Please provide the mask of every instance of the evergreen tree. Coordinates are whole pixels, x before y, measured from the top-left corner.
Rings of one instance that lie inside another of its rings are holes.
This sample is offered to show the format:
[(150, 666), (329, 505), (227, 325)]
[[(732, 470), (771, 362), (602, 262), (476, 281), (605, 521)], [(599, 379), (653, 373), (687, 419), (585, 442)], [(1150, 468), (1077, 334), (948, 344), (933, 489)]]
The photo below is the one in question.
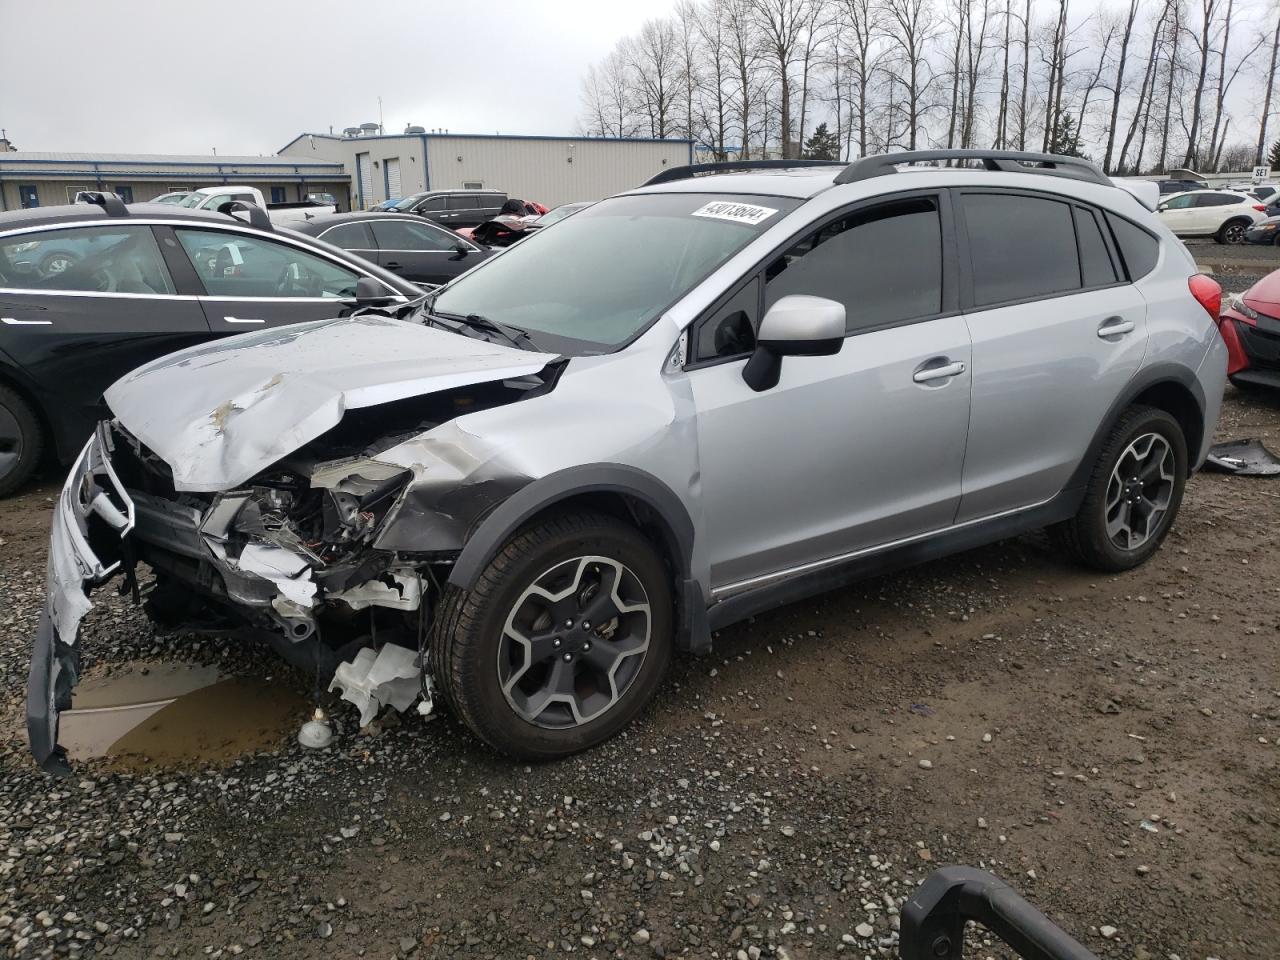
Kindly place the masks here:
[(836, 135), (828, 130), (827, 124), (823, 122), (818, 125), (804, 145), (803, 157), (807, 159), (826, 160), (839, 160), (840, 144)]
[(1267, 165), (1274, 171), (1280, 170), (1280, 140), (1277, 140), (1272, 146), (1267, 157)]

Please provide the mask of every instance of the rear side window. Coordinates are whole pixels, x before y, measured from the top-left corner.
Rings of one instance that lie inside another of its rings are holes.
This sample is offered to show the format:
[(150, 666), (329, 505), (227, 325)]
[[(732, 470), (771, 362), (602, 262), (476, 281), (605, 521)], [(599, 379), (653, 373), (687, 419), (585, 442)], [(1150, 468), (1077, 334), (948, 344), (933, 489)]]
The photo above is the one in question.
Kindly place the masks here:
[(1228, 194), (1212, 193), (1201, 193), (1196, 195), (1195, 207), (1208, 207), (1232, 205), (1242, 202), (1236, 197)]
[(372, 250), (374, 246), (365, 224), (358, 222), (352, 222), (338, 225), (325, 231), (319, 238), (329, 243), (348, 250)]
[(961, 199), (966, 222), (972, 267), (975, 305), (982, 306), (1052, 296), (1081, 288), (1080, 267), (1070, 205), (1062, 202), (1022, 195), (964, 194)]
[(1126, 268), (1130, 280), (1136, 280), (1148, 274), (1155, 268), (1159, 251), (1159, 243), (1153, 236), (1125, 219), (1106, 211), (1105, 218), (1112, 231)]
[(166, 295), (175, 293), (175, 289), (151, 228), (146, 226), (121, 226), (114, 222), (110, 226), (74, 228), (20, 234), (0, 240), (0, 286), (19, 289)]
[(455, 194), (448, 197), (447, 209), (452, 210), (472, 210), (477, 209), (480, 205), (479, 200), (479, 196), (474, 194), (468, 195)]
[(765, 310), (783, 296), (794, 294), (820, 296), (843, 303), (846, 308), (846, 332), (851, 333), (938, 314), (942, 304), (942, 246), (938, 205), (933, 197), (920, 197), (883, 204), (857, 211), (830, 224), (793, 245), (769, 265), (766, 272)]
[(1075, 212), (1083, 285), (1087, 288), (1107, 285), (1117, 282), (1120, 278), (1113, 262), (1100, 225), (1094, 212), (1082, 207), (1076, 207)]

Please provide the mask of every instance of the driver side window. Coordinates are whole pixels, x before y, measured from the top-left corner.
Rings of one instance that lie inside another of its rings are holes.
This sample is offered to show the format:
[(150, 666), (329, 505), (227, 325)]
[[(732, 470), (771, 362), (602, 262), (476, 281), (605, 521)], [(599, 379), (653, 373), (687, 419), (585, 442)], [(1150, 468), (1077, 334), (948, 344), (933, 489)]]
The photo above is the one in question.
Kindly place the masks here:
[(226, 231), (209, 231), (179, 228), (177, 233), (208, 294), (215, 297), (226, 296), (262, 298), (288, 297), (319, 298), (350, 298), (355, 296), (359, 274), (292, 246), (263, 238)]

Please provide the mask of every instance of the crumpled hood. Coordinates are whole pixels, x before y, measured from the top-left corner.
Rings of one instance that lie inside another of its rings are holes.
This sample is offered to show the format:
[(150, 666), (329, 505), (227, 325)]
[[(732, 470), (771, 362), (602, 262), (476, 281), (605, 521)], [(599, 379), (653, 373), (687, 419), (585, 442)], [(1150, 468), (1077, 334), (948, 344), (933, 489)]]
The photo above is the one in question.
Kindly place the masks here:
[(215, 491), (234, 488), (336, 425), (346, 410), (376, 405), (453, 388), (536, 373), (556, 357), (495, 344), (379, 314), (276, 327), (197, 346), (160, 358), (131, 372), (106, 390), (106, 401), (122, 425), (171, 467), (178, 490)]

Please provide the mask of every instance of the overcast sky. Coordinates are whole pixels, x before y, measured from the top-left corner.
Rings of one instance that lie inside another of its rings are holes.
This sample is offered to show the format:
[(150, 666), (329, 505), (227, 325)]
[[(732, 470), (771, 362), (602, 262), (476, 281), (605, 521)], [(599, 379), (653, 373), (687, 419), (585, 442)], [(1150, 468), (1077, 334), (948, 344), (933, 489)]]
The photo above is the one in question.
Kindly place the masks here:
[(325, 132), (378, 119), (378, 97), (382, 96), (385, 131), (398, 133), (409, 123), (460, 133), (574, 134), (580, 107), (580, 81), (588, 66), (646, 19), (670, 13), (673, 0), (222, 0), (214, 5), (182, 0), (0, 0), (0, 124), (20, 150), (180, 153), (273, 154), (299, 132)]

